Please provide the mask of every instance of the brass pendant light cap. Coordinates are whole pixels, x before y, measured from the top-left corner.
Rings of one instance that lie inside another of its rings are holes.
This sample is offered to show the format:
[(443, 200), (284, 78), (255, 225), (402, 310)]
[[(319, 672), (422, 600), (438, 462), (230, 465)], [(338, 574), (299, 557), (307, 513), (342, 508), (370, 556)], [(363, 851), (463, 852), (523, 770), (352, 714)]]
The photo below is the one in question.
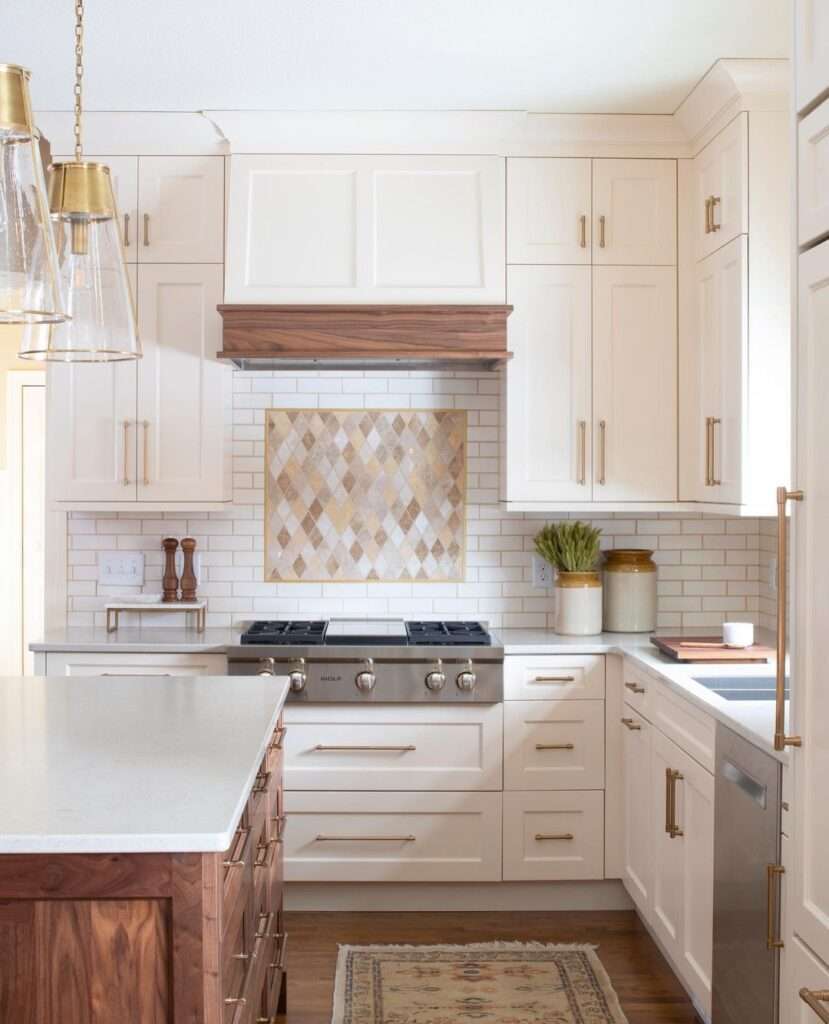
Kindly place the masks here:
[(30, 73), (26, 68), (12, 64), (0, 64), (0, 131), (9, 133), (16, 141), (22, 141), (34, 135), (28, 85)]
[(52, 165), (49, 171), (48, 194), (51, 215), (67, 218), (80, 215), (95, 219), (107, 219), (115, 216), (115, 205), (109, 168), (104, 163), (69, 162)]

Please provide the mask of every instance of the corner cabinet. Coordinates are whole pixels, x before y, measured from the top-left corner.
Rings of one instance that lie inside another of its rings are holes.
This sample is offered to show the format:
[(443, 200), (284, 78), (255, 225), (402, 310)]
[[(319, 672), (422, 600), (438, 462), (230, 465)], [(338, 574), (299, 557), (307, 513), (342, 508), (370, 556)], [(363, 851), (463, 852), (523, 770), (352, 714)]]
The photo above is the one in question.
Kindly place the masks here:
[(429, 156), (235, 155), (230, 158), (229, 208), (225, 298), (227, 303), (500, 303), (504, 301), (505, 160), (495, 156)]

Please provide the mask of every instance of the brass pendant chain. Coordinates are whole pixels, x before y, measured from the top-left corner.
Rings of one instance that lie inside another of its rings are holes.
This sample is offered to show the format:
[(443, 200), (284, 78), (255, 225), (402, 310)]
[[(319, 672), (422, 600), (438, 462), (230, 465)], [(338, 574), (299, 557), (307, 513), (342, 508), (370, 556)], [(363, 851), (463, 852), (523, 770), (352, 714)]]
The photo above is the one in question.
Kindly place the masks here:
[(83, 0), (76, 0), (75, 5), (75, 72), (74, 95), (74, 122), (75, 162), (81, 162), (83, 158), (82, 147), (82, 128), (81, 124), (82, 112), (83, 47), (83, 26), (84, 4)]

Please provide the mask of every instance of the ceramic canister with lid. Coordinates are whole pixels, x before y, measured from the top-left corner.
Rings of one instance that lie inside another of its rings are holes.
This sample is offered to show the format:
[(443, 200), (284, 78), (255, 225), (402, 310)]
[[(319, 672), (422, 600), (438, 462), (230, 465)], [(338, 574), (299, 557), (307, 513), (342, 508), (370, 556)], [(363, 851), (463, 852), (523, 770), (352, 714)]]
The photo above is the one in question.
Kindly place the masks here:
[(641, 549), (613, 549), (607, 551), (604, 569), (604, 629), (611, 632), (648, 632), (656, 628), (657, 602), (657, 568), (652, 558), (653, 551)]

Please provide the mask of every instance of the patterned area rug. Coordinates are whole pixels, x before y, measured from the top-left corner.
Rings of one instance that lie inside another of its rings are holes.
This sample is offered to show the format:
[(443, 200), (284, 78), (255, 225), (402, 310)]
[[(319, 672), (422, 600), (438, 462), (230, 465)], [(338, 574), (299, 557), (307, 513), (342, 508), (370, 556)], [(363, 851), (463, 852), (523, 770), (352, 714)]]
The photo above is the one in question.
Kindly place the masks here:
[(592, 945), (547, 945), (535, 943), (490, 943), (458, 946), (341, 946), (337, 963), (332, 1024), (461, 1024), (466, 1021), (481, 1024), (627, 1024), (619, 1001)]

